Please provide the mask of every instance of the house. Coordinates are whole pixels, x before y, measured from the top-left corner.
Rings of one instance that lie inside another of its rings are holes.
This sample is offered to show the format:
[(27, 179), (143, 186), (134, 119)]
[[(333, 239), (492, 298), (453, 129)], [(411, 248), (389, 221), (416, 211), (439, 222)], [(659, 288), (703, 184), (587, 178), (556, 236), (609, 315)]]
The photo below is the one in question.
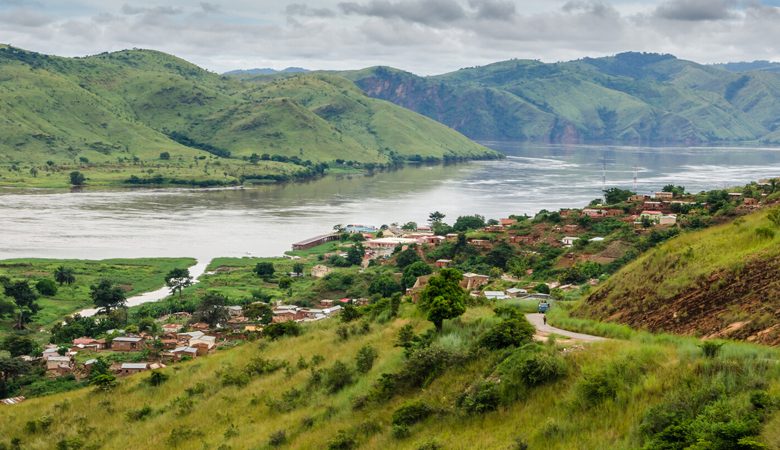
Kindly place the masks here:
[(677, 221), (677, 216), (674, 214), (665, 214), (660, 217), (658, 223), (660, 225), (675, 225)]
[(105, 348), (105, 339), (95, 339), (87, 337), (82, 337), (73, 340), (73, 346), (79, 349), (83, 349), (100, 350)]
[(122, 363), (118, 371), (118, 375), (130, 375), (144, 371), (149, 370), (149, 364), (145, 362), (139, 363)]
[(460, 286), (469, 291), (478, 289), (480, 287), (486, 285), (489, 281), (489, 276), (485, 275), (478, 274), (472, 273), (467, 273), (463, 275), (463, 279)]
[(292, 244), (292, 250), (304, 250), (318, 246), (325, 243), (338, 240), (341, 236), (337, 233), (329, 233), (331, 234), (320, 235)]
[(730, 199), (735, 200), (733, 199), (738, 199), (742, 197), (742, 193), (733, 192), (729, 192), (728, 195)]
[(227, 310), (230, 317), (238, 317), (242, 315), (243, 314), (243, 310), (242, 306), (234, 305), (230, 305), (232, 306), (227, 306)]
[(505, 292), (501, 291), (484, 291), (483, 294), (488, 300), (505, 300), (510, 298)]
[(577, 231), (579, 227), (578, 225), (574, 224), (567, 224), (563, 226), (562, 230), (565, 232), (569, 233), (573, 233)]
[(582, 214), (586, 216), (594, 218), (595, 217), (601, 217), (605, 215), (606, 214), (604, 210), (600, 209), (588, 208), (586, 208), (582, 210)]
[(445, 268), (449, 266), (452, 262), (452, 260), (446, 259), (440, 259), (436, 261), (435, 264), (437, 268)]
[(663, 207), (663, 202), (647, 201), (643, 203), (643, 209), (646, 210), (661, 210)]
[(319, 301), (319, 303), (321, 307), (325, 308), (330, 307), (334, 305), (334, 300), (324, 299)]
[(191, 332), (178, 333), (176, 338), (180, 341), (187, 341), (187, 342), (191, 339), (195, 338), (199, 338), (206, 335), (204, 333), (200, 331), (195, 331)]
[(576, 241), (580, 239), (577, 237), (566, 236), (560, 240), (564, 247), (571, 247), (574, 243)]
[(181, 346), (172, 350), (171, 353), (175, 359), (181, 359), (185, 357), (195, 358), (199, 356), (198, 348), (190, 346)]
[(489, 240), (481, 239), (471, 239), (470, 241), (469, 239), (469, 244), (473, 245), (475, 247), (483, 249), (487, 249), (491, 247), (491, 243)]
[(216, 336), (203, 336), (198, 338), (190, 339), (188, 343), (190, 347), (197, 347), (200, 345), (205, 346), (207, 351), (213, 349), (216, 345)]
[(382, 238), (372, 239), (365, 242), (364, 245), (367, 249), (384, 250), (393, 250), (397, 246), (411, 245), (419, 243), (417, 239), (409, 238), (388, 237), (386, 238)]
[(624, 211), (621, 209), (614, 208), (610, 208), (605, 211), (605, 215), (608, 217), (618, 217), (623, 215)]
[(175, 348), (178, 344), (178, 340), (176, 339), (161, 339), (160, 341), (161, 345), (162, 343), (163, 349), (169, 350)]
[(500, 226), (501, 225), (505, 227), (509, 227), (514, 225), (517, 224), (517, 220), (513, 218), (501, 218), (503, 219), (499, 219)]
[(601, 242), (605, 240), (605, 238), (603, 237), (594, 237), (589, 239), (588, 238), (588, 242)]
[(634, 203), (643, 202), (650, 199), (651, 198), (647, 195), (640, 194), (636, 194), (629, 197), (628, 201)]
[(749, 206), (753, 206), (758, 204), (758, 200), (754, 198), (749, 198), (749, 197), (744, 199), (743, 204)]
[(324, 265), (316, 265), (312, 267), (310, 272), (312, 277), (317, 278), (322, 278), (332, 272), (332, 269)]
[(660, 200), (669, 200), (673, 199), (674, 196), (673, 192), (657, 192), (654, 194), (654, 198)]
[(511, 297), (517, 297), (528, 294), (527, 290), (519, 288), (511, 288), (506, 290), (506, 294), (510, 296)]
[(197, 331), (205, 331), (209, 329), (211, 327), (206, 323), (202, 322), (198, 322), (191, 325), (190, 328)]
[(72, 368), (72, 358), (69, 356), (61, 356), (50, 356), (46, 361), (46, 366), (48, 371), (70, 371)]
[(42, 358), (43, 360), (47, 360), (51, 357), (61, 356), (58, 351), (58, 347), (55, 345), (49, 345), (43, 350), (42, 354)]
[(489, 225), (483, 228), (483, 231), (493, 233), (499, 233), (504, 231), (504, 226), (503, 226), (499, 224), (495, 225)]
[(449, 241), (457, 240), (458, 238), (458, 233), (448, 233), (447, 235), (446, 233), (445, 239)]
[(174, 334), (180, 331), (182, 327), (180, 324), (177, 324), (173, 323), (171, 324), (163, 324), (161, 328), (164, 334)]
[(145, 343), (141, 337), (121, 336), (122, 337), (117, 337), (112, 340), (111, 349), (117, 351), (137, 351), (141, 350), (145, 347)]
[(418, 302), (420, 294), (424, 288), (427, 284), (429, 279), (430, 279), (431, 275), (424, 275), (417, 278), (414, 285), (406, 290), (406, 295), (410, 296), (414, 302)]

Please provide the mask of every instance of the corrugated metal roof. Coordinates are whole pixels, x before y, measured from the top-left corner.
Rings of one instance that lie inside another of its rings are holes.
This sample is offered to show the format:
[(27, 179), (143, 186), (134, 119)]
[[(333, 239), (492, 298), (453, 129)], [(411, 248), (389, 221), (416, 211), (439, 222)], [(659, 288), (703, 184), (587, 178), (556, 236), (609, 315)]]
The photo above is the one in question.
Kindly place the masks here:
[(149, 366), (148, 365), (147, 363), (124, 363), (121, 365), (121, 369), (145, 369)]

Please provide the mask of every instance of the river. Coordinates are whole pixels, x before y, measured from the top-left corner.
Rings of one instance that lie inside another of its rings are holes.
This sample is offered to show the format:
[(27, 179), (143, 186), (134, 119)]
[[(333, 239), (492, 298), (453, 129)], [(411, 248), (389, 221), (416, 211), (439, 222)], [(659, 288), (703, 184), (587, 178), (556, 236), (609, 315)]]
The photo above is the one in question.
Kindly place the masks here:
[(769, 148), (667, 148), (535, 145), (497, 142), (485, 144), (507, 153), (507, 159), (446, 166), (419, 167), (367, 176), (331, 176), (307, 183), (239, 189), (206, 190), (166, 189), (63, 192), (0, 190), (0, 258), (35, 257), (98, 259), (118, 257), (191, 256), (202, 262), (217, 256), (257, 256), (280, 255), (295, 241), (331, 230), (334, 224), (362, 223), (375, 225), (411, 221), (424, 222), (430, 212), (439, 209), (450, 223), (459, 215), (479, 213), (489, 218), (569, 207), (579, 207), (600, 196), (603, 186), (632, 188), (636, 170), (638, 192), (650, 193), (669, 183), (687, 186), (689, 192), (738, 185), (761, 178), (780, 175), (780, 150)]

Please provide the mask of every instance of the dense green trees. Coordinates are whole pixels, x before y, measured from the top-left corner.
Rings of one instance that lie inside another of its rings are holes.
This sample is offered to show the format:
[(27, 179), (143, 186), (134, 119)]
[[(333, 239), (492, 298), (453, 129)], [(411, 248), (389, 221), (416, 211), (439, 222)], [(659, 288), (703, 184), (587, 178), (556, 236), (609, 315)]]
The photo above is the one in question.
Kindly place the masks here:
[(420, 295), (419, 308), (426, 313), (428, 320), (433, 323), (437, 331), (441, 330), (444, 320), (454, 318), (464, 314), (466, 307), (466, 292), (459, 286), (462, 279), (462, 275), (458, 270), (446, 268), (441, 270), (438, 274), (431, 277)]
[(90, 295), (96, 307), (106, 313), (109, 313), (113, 309), (119, 308), (124, 306), (126, 302), (126, 298), (124, 290), (119, 286), (114, 284), (112, 281), (105, 279), (101, 279), (97, 284), (90, 287)]
[(204, 296), (194, 315), (195, 320), (207, 323), (209, 326), (214, 327), (219, 324), (226, 323), (229, 317), (229, 313), (227, 307), (227, 298), (221, 294), (210, 292)]
[(244, 316), (252, 320), (255, 320), (263, 324), (268, 324), (272, 322), (273, 316), (273, 310), (269, 305), (264, 303), (257, 302), (245, 306), (243, 309)]
[(352, 265), (361, 265), (362, 261), (365, 254), (365, 250), (362, 244), (356, 241), (353, 246), (348, 250), (346, 260)]
[(19, 329), (24, 329), (26, 324), (30, 322), (32, 317), (41, 309), (36, 302), (38, 295), (29, 285), (27, 281), (17, 281), (15, 282), (9, 282), (3, 286), (5, 294), (13, 299), (15, 306), (14, 310), (15, 316), (15, 323), (14, 328)]
[(70, 184), (73, 186), (81, 186), (85, 184), (86, 179), (84, 175), (80, 172), (78, 171), (72, 171), (69, 176), (70, 180)]
[(174, 268), (165, 276), (165, 282), (173, 296), (178, 291), (180, 300), (181, 298), (183, 289), (192, 285), (193, 283), (193, 279), (188, 269), (184, 268)]
[(407, 289), (412, 287), (416, 281), (418, 277), (430, 274), (432, 273), (432, 269), (429, 265), (422, 261), (417, 261), (405, 267), (401, 281), (402, 288)]
[(458, 217), (456, 221), (453, 225), (453, 229), (457, 232), (461, 232), (471, 230), (479, 229), (484, 227), (486, 223), (484, 217), (480, 215), (471, 215), (467, 216), (462, 216)]
[(58, 291), (56, 283), (50, 279), (41, 279), (36, 284), (36, 289), (41, 295), (49, 297), (55, 295)]
[(275, 269), (272, 262), (260, 262), (256, 264), (254, 269), (254, 273), (261, 278), (265, 279), (269, 279), (275, 274)]
[(13, 333), (6, 336), (3, 340), (0, 349), (8, 351), (12, 357), (16, 357), (24, 355), (31, 355), (36, 347), (35, 341), (28, 336), (17, 333)]
[(415, 262), (421, 261), (421, 259), (417, 252), (417, 247), (413, 245), (404, 250), (398, 253), (396, 257), (396, 264), (400, 269), (404, 269)]
[(633, 195), (636, 193), (629, 190), (622, 189), (615, 187), (603, 190), (605, 202), (608, 205), (612, 205), (625, 202)]

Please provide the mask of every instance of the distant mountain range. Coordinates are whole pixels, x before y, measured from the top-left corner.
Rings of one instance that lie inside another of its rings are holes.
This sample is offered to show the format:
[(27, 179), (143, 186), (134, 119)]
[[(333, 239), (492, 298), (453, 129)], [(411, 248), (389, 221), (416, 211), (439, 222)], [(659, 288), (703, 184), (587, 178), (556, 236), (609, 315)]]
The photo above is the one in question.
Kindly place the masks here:
[(289, 67), (281, 70), (277, 70), (270, 68), (264, 68), (242, 69), (229, 71), (224, 73), (223, 75), (230, 76), (244, 76), (267, 75), (284, 74), (305, 73), (310, 71), (304, 68), (296, 67)]
[(533, 60), (511, 60), (480, 67), (467, 68), (441, 75), (424, 77), (389, 67), (376, 67), (339, 74), (352, 80), (370, 96), (387, 100), (423, 114), (478, 140), (510, 140), (575, 143), (676, 144), (755, 143), (780, 143), (780, 64), (762, 61), (719, 65), (704, 65), (679, 59), (671, 55), (629, 52), (602, 58), (590, 58), (558, 63), (545, 63)]
[(78, 58), (66, 58), (46, 55), (0, 45), (0, 163), (34, 163), (72, 161), (79, 157), (94, 163), (115, 163), (119, 159), (157, 159), (161, 152), (169, 152), (171, 157), (193, 158), (209, 154), (241, 160), (254, 154), (285, 157), (305, 162), (353, 161), (380, 165), (397, 161), (494, 157), (498, 154), (432, 120), (388, 102), (367, 97), (348, 79), (326, 74), (298, 74), (293, 78), (250, 83), (212, 73), (171, 55), (149, 50), (129, 50)]

